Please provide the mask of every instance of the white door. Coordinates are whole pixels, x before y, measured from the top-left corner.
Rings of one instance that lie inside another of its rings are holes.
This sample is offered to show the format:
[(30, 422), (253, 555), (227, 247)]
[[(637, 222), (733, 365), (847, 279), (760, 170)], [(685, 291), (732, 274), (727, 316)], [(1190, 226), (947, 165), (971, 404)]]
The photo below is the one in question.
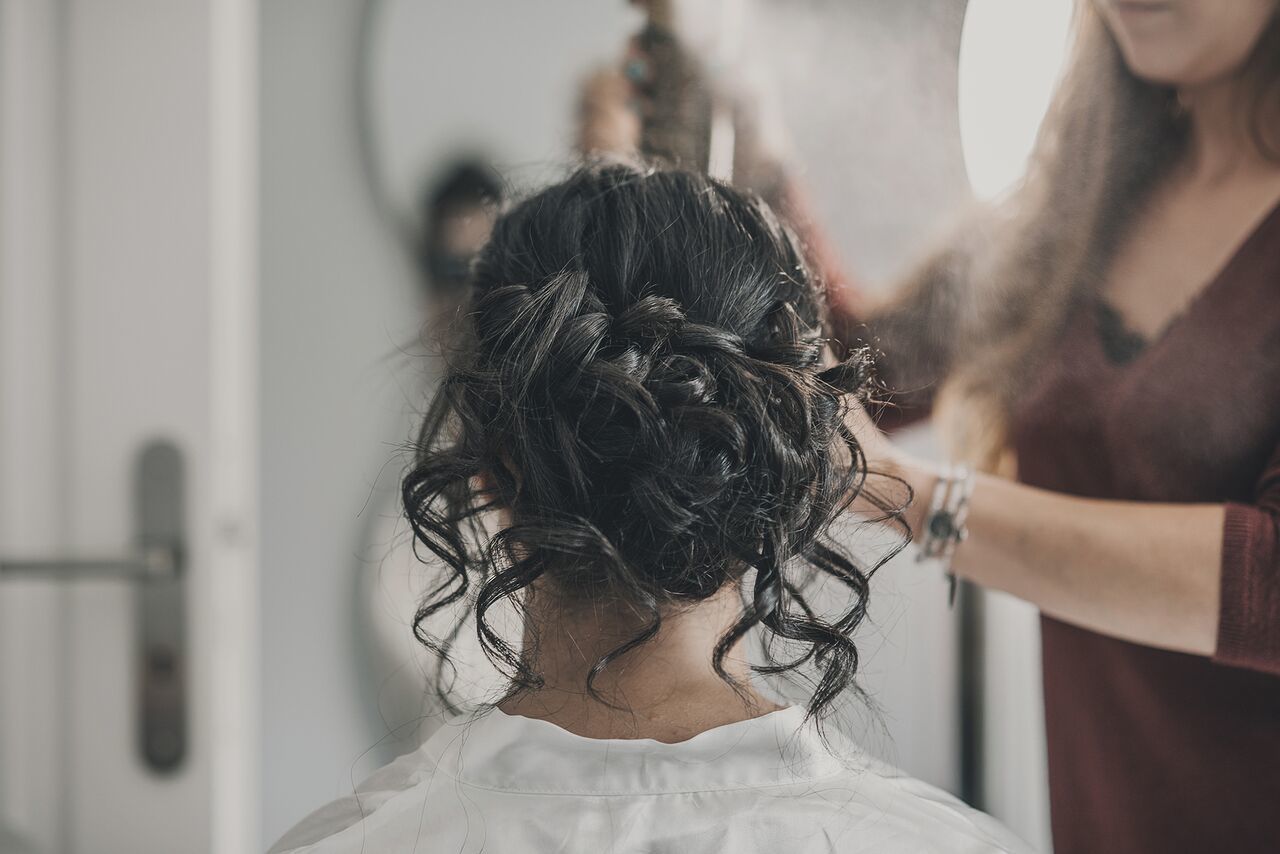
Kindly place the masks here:
[[(0, 852), (248, 852), (258, 845), (254, 814), (257, 784), (254, 535), (254, 110), (255, 6), (244, 0), (0, 0)], [(153, 548), (149, 581), (137, 579), (138, 531), (159, 524), (181, 532), (178, 580), (156, 580), (168, 567)], [(140, 498), (152, 522), (140, 521), (137, 469), (143, 449), (159, 439), (165, 448), (150, 455), (150, 495)]]

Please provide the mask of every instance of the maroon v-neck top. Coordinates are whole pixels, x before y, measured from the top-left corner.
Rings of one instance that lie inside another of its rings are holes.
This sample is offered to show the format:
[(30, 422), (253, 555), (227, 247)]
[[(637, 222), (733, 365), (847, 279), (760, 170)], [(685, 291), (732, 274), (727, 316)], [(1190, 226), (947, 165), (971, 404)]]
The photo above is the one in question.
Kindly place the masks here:
[(1141, 346), (1117, 346), (1107, 318), (1095, 302), (1078, 308), (1057, 352), (1014, 416), (1013, 436), (1021, 482), (1086, 497), (1159, 502), (1225, 503), (1227, 507), (1222, 542), (1220, 629), (1213, 658), (1168, 652), (1119, 641), (1045, 617), (1042, 621), (1044, 680), (1053, 833), (1056, 854), (1104, 854), (1108, 852), (1280, 852), (1280, 214), (1278, 207), (1261, 223), (1222, 271), (1158, 339)]

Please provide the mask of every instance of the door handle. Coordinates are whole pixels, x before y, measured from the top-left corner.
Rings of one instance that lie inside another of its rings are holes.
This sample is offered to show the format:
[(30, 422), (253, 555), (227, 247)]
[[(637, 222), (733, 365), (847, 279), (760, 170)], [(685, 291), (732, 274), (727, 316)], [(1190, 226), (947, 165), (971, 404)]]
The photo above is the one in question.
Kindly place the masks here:
[(0, 559), (0, 577), (24, 576), (40, 579), (66, 581), (84, 579), (119, 579), (143, 581), (167, 578), (178, 574), (179, 557), (175, 548), (155, 546), (131, 555), (112, 557), (14, 558)]
[(146, 765), (156, 772), (171, 772), (180, 766), (187, 749), (187, 678), (185, 576), (184, 570), (185, 520), (185, 472), (180, 450), (168, 440), (152, 440), (143, 445), (135, 463), (133, 488), (134, 548), (129, 554), (106, 557), (0, 558), (0, 578), (36, 578), (57, 581), (121, 579), (135, 584), (135, 609), (138, 644), (136, 691), (138, 748)]

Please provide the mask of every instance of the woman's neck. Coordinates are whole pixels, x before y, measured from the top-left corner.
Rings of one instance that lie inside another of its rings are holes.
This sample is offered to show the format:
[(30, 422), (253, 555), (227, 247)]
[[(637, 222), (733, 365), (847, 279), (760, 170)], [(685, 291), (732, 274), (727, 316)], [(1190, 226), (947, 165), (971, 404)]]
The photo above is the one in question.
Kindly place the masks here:
[(1178, 99), (1190, 118), (1191, 138), (1190, 157), (1187, 165), (1191, 179), (1217, 183), (1249, 175), (1259, 168), (1274, 169), (1274, 164), (1265, 159), (1242, 116), (1248, 98), (1239, 77), (1227, 77), (1179, 89)]
[(541, 591), (532, 591), (527, 606), (530, 627), (525, 640), (530, 666), (545, 680), (542, 687), (517, 693), (499, 705), (505, 713), (549, 721), (577, 734), (594, 738), (651, 738), (666, 742), (682, 741), (713, 727), (752, 718), (780, 708), (750, 688), (751, 671), (739, 644), (725, 657), (724, 668), (740, 684), (738, 689), (724, 681), (712, 668), (715, 645), (741, 614), (741, 602), (735, 585), (730, 585), (717, 596), (664, 617), (657, 636), (605, 667), (594, 679), (594, 696), (585, 689), (592, 669), (599, 660), (644, 630), (649, 618), (626, 606), (566, 605)]

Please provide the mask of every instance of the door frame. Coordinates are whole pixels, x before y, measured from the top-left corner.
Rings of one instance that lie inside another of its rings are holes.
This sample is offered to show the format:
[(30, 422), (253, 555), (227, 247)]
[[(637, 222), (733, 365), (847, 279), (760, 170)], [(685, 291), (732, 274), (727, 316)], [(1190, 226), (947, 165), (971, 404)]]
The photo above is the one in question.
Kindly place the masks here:
[(259, 0), (207, 0), (210, 18), (211, 208), (211, 379), (212, 412), (210, 489), (214, 525), (207, 583), (215, 643), (208, 653), (212, 703), (210, 714), (212, 754), (210, 796), (211, 854), (247, 854), (261, 850), (261, 619), (259, 604), (261, 596), (258, 525), (259, 465), (258, 307), (259, 301)]
[[(196, 844), (212, 854), (246, 854), (260, 850), (261, 720), (258, 512), (258, 34), (259, 4), (254, 0), (195, 0), (188, 13), (208, 36), (207, 53), (189, 58), (192, 68), (158, 68), (156, 74), (187, 73), (208, 83), (197, 106), (208, 119), (209, 140), (200, 177), (208, 200), (207, 232), (199, 237), (207, 251), (208, 376), (202, 379), (209, 404), (205, 517), (190, 520), (204, 546), (189, 576), (191, 624), (207, 627), (190, 638), (195, 680), (190, 696), (208, 698), (199, 718), (209, 730), (197, 738), (205, 746), (210, 839)], [(0, 553), (13, 548), (45, 555), (63, 550), (55, 521), (67, 486), (39, 473), (58, 453), (66, 371), (56, 344), (58, 319), (69, 293), (66, 252), (60, 238), (76, 203), (69, 194), (67, 140), (74, 123), (67, 85), (74, 60), (68, 25), (77, 8), (73, 0), (0, 0), (0, 380), (31, 409), (18, 428), (0, 436), (0, 469), (25, 486), (23, 497), (0, 508)], [(57, 735), (67, 695), (67, 666), (73, 652), (53, 628), (33, 639), (50, 647), (33, 657), (25, 631), (42, 622), (54, 623), (68, 596), (58, 582), (22, 581), (6, 601), (0, 595), (0, 671), (22, 687), (0, 684), (0, 825), (16, 822), (56, 851), (66, 846), (66, 830), (58, 824), (75, 758)], [(96, 0), (117, 3), (123, 19), (144, 22), (148, 5), (169, 0)], [(41, 727), (38, 715), (56, 723)]]

